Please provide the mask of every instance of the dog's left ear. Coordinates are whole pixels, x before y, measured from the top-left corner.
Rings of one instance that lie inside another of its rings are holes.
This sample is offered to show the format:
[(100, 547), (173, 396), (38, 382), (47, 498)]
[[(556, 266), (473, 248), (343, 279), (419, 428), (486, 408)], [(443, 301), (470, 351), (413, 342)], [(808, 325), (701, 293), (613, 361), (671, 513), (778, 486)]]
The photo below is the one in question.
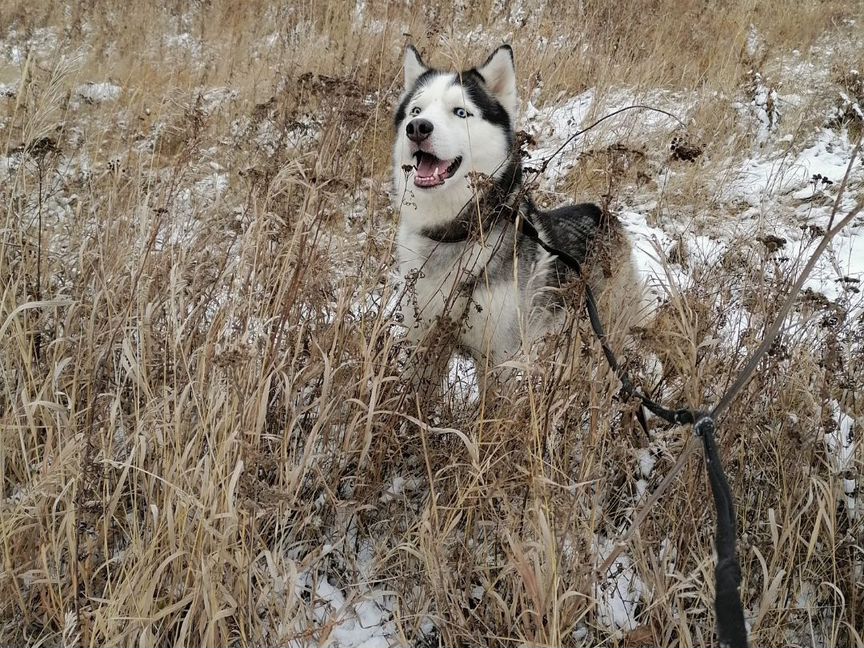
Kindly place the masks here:
[(517, 99), (515, 65), (512, 49), (509, 45), (503, 45), (492, 53), (483, 65), (477, 69), (483, 78), (488, 89), (503, 106), (511, 118), (515, 118), (517, 107)]
[(404, 55), (404, 76), (405, 90), (409, 90), (415, 83), (420, 76), (429, 70), (429, 69), (423, 62), (418, 51), (411, 45), (407, 45)]

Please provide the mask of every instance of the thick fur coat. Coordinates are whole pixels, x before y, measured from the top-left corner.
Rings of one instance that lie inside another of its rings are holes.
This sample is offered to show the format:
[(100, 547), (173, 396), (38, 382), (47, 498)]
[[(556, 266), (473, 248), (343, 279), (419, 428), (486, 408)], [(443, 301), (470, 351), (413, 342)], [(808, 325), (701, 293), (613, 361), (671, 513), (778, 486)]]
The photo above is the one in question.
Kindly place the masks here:
[(642, 295), (631, 260), (629, 242), (617, 220), (592, 204), (580, 204), (544, 211), (537, 209), (524, 187), (521, 156), (515, 141), (515, 123), (518, 103), (513, 53), (509, 46), (501, 46), (479, 67), (459, 72), (440, 71), (426, 66), (414, 48), (407, 48), (404, 61), (405, 88), (396, 111), (393, 180), (393, 201), (399, 213), (398, 271), (406, 289), (402, 307), (409, 339), (425, 357), (417, 362), (425, 379), (438, 379), (454, 344), (477, 358), (484, 372), (509, 359), (529, 357), (534, 345), (547, 334), (565, 326), (568, 286), (579, 281), (571, 269), (517, 229), (518, 218), (530, 221), (544, 242), (582, 262), (585, 278), (598, 295), (602, 318), (611, 333), (627, 331)]

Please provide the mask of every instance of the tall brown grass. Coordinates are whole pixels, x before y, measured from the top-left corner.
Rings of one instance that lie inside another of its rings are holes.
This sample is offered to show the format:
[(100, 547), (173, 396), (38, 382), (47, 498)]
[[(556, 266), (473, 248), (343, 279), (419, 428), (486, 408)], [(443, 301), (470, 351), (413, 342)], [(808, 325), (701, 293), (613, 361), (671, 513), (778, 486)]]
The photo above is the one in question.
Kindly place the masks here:
[[(204, 3), (59, 3), (6, 0), (2, 13), (0, 83), (14, 84), (14, 94), (0, 97), (0, 207), (0, 541), (0, 643), (39, 645), (284, 645), (296, 641), (333, 645), (334, 618), (321, 619), (313, 582), (325, 578), (355, 604), (374, 595), (387, 598), (396, 641), (472, 645), (703, 645), (713, 641), (712, 518), (702, 465), (694, 459), (626, 549), (646, 593), (627, 632), (612, 630), (597, 617), (599, 537), (613, 541), (628, 525), (638, 501), (640, 452), (657, 457), (646, 484), (650, 491), (674, 462), (690, 431), (657, 426), (646, 440), (586, 335), (574, 349), (572, 379), (558, 384), (542, 368), (495, 399), (472, 404), (453, 393), (424, 403), (409, 399), (399, 379), (400, 342), (389, 310), (395, 217), (387, 195), (392, 105), (400, 90), (400, 54), (410, 39), (438, 66), (473, 64), (504, 39), (515, 46), (521, 91), (543, 106), (591, 87), (690, 92), (699, 96), (689, 127), (705, 151), (701, 161), (666, 174), (667, 144), (660, 136), (633, 143), (645, 155), (640, 170), (583, 158), (557, 191), (624, 202), (640, 191), (656, 197), (655, 222), (682, 219), (700, 233), (737, 216), (716, 200), (717, 178), (750, 143), (730, 100), (746, 96), (749, 70), (782, 80), (777, 61), (795, 51), (822, 70), (849, 70), (863, 11), (851, 3), (664, 0), (436, 4), (212, 2)], [(860, 319), (817, 325), (833, 308), (814, 297), (800, 309), (814, 314), (808, 334), (786, 335), (724, 421), (719, 441), (738, 506), (744, 601), (754, 644), (862, 645), (862, 520), (852, 521), (822, 442), (832, 399), (860, 418)], [(751, 319), (737, 344), (745, 348), (774, 313), (789, 276), (758, 243), (745, 237), (670, 298), (629, 358), (638, 372), (653, 349), (668, 374), (657, 395), (696, 406), (716, 397), (735, 374), (743, 355), (715, 342), (730, 310), (745, 302)], [(814, 87), (802, 79), (802, 104), (787, 109), (784, 126), (798, 142), (820, 124), (837, 74)], [(77, 89), (86, 82), (113, 82), (123, 89), (117, 101), (89, 100)], [(764, 40), (761, 54), (749, 55), (746, 41), (753, 30)], [(860, 442), (853, 472), (861, 479)]]

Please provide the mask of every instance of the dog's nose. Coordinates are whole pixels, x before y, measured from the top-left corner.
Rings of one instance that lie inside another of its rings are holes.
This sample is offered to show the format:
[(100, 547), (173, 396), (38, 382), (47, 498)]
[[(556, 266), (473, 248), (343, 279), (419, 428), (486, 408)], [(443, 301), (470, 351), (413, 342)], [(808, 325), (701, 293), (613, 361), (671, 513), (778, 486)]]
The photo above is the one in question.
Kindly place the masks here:
[(427, 119), (418, 118), (409, 121), (406, 127), (406, 133), (409, 139), (417, 143), (422, 141), (429, 137), (433, 130), (433, 124)]

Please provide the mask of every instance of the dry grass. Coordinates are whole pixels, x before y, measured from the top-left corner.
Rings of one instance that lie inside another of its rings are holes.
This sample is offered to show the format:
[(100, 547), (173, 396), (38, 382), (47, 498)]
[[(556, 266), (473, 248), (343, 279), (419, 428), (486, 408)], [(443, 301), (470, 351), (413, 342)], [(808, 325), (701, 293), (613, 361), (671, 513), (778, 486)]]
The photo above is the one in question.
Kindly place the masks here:
[[(572, 380), (557, 384), (542, 369), (495, 401), (469, 405), (454, 392), (441, 402), (411, 402), (399, 379), (400, 343), (388, 311), (395, 217), (387, 197), (392, 104), (399, 91), (401, 46), (410, 38), (438, 65), (472, 63), (504, 39), (515, 45), (522, 93), (541, 105), (592, 88), (663, 89), (697, 96), (689, 130), (705, 150), (701, 163), (666, 172), (667, 141), (622, 135), (631, 157), (604, 150), (584, 156), (556, 191), (620, 204), (645, 191), (655, 197), (654, 221), (679, 219), (704, 234), (735, 217), (715, 196), (729, 158), (748, 148), (751, 136), (726, 98), (747, 97), (750, 69), (777, 75), (771, 61), (796, 49), (843, 81), (844, 71), (864, 62), (825, 42), (847, 43), (864, 16), (848, 2), (629, 0), (625, 2), (465, 3), (462, 10), (426, 3), (410, 9), (368, 1), (361, 17), (353, 3), (182, 3), (60, 3), (6, 0), (0, 82), (18, 84), (0, 102), (0, 381), (0, 541), (0, 643), (42, 645), (336, 645), (335, 620), (366, 599), (388, 608), (394, 642), (457, 645), (706, 645), (714, 639), (712, 522), (703, 467), (693, 460), (626, 552), (646, 590), (629, 631), (612, 630), (598, 612), (598, 538), (613, 539), (629, 525), (640, 484), (639, 456), (646, 448), (657, 457), (646, 488), (660, 481), (685, 443), (688, 431), (656, 429), (646, 441), (596, 353), (587, 344), (574, 346)], [(833, 307), (815, 299), (800, 306), (813, 325), (785, 335), (722, 424), (720, 444), (738, 506), (744, 601), (754, 646), (792, 643), (863, 646), (862, 521), (852, 521), (822, 440), (832, 399), (862, 417), (861, 321), (851, 316), (819, 328)], [(708, 266), (692, 258), (698, 281), (673, 296), (643, 336), (668, 373), (658, 392), (665, 401), (697, 405), (717, 399), (772, 313), (797, 261), (782, 265), (745, 236)], [(826, 91), (787, 111), (783, 127), (797, 141), (814, 128), (833, 96)], [(732, 347), (716, 342), (727, 314), (744, 303), (751, 320)], [(347, 598), (347, 607), (324, 614), (315, 582), (325, 579)], [(116, 101), (88, 100), (81, 83), (111, 81), (123, 88)], [(757, 61), (746, 49), (752, 24), (765, 42)], [(862, 479), (860, 443), (853, 476)], [(648, 358), (633, 353), (634, 369)]]

